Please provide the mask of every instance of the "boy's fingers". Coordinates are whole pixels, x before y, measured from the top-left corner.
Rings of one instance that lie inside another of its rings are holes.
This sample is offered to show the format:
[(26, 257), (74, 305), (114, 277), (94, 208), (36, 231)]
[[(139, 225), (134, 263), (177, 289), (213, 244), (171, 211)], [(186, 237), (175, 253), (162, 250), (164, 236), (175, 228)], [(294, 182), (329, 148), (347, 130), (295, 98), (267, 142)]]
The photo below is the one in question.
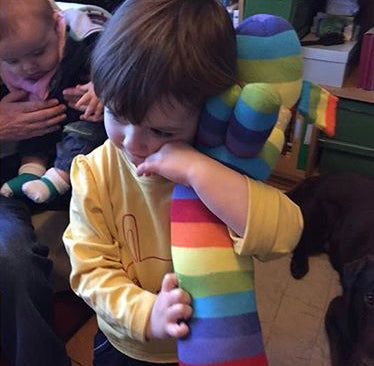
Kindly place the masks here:
[(166, 327), (166, 331), (168, 335), (174, 338), (180, 338), (186, 336), (189, 332), (189, 328), (187, 324), (183, 322), (179, 322), (181, 323), (169, 323)]
[(187, 292), (180, 288), (174, 288), (171, 292), (171, 299), (172, 303), (176, 304), (178, 303), (185, 304), (189, 305), (191, 302), (191, 298), (189, 294)]
[(192, 313), (192, 309), (191, 305), (178, 303), (178, 304), (171, 305), (168, 310), (168, 321), (172, 323), (177, 323), (179, 320), (184, 319), (182, 320), (187, 320), (191, 317)]
[(178, 283), (176, 275), (174, 273), (170, 273), (165, 275), (162, 282), (161, 291), (169, 292), (173, 289), (178, 286)]

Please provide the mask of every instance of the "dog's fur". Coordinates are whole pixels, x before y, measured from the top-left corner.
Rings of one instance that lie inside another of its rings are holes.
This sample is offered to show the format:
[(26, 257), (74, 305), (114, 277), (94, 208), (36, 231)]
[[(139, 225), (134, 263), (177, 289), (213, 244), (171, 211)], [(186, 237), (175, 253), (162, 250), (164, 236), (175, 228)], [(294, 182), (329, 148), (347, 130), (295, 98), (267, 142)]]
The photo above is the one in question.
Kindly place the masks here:
[(326, 313), (325, 323), (328, 336), (333, 366), (374, 366), (374, 179), (354, 173), (335, 173), (313, 177), (307, 179), (287, 194), (292, 200), (300, 206), (304, 220), (304, 228), (302, 236), (294, 252), (291, 264), (291, 273), (296, 278), (302, 278), (308, 271), (308, 256), (316, 254), (326, 252), (334, 269), (338, 271), (343, 288), (343, 294), (332, 300)]

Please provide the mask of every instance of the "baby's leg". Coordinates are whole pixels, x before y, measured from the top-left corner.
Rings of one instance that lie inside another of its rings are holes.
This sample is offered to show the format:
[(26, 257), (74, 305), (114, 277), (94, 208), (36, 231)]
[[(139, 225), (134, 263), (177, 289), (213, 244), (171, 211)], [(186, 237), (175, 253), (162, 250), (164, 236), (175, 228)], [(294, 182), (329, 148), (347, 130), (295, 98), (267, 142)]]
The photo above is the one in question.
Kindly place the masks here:
[(14, 195), (17, 196), (22, 196), (23, 192), (22, 188), (25, 183), (38, 180), (45, 173), (46, 169), (47, 159), (37, 156), (27, 156), (22, 159), (20, 167), (18, 173), (20, 174), (16, 177), (3, 184), (1, 188), (0, 193), (4, 196), (9, 197)]
[(43, 176), (36, 180), (30, 181), (22, 185), (22, 190), (27, 197), (37, 203), (42, 203), (55, 198), (59, 195), (63, 194), (69, 190), (70, 186), (69, 172), (54, 167), (47, 170)]
[(70, 189), (70, 176), (69, 178), (71, 164), (74, 157), (80, 154), (87, 154), (105, 141), (106, 137), (105, 129), (103, 123), (96, 123), (80, 121), (68, 124), (64, 128), (64, 133), (62, 139), (56, 146), (56, 158), (54, 163), (54, 167), (49, 169), (39, 180), (26, 183), (22, 188), (23, 192), (32, 200), (37, 203), (42, 203), (55, 198), (59, 195), (62, 195)]

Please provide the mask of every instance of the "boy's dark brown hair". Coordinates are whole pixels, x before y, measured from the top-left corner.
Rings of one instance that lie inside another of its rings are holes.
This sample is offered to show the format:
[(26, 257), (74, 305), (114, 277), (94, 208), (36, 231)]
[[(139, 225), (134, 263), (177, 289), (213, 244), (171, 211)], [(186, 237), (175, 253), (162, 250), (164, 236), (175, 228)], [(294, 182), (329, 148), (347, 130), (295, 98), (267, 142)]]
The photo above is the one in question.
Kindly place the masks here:
[(134, 124), (140, 123), (151, 105), (164, 97), (173, 96), (179, 102), (201, 107), (207, 97), (219, 94), (236, 82), (236, 49), (235, 32), (230, 18), (225, 8), (215, 0), (127, 0), (118, 9), (108, 23), (93, 53), (92, 62), (92, 78), (96, 92), (108, 108), (116, 115), (127, 119)]

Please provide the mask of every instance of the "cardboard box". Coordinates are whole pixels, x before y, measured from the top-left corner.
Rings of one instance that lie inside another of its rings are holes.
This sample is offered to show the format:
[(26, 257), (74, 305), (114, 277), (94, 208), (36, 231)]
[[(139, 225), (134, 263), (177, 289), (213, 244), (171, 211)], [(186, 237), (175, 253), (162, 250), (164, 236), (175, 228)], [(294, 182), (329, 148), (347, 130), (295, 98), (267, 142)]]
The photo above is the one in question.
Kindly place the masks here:
[[(304, 79), (321, 85), (325, 85), (337, 87), (341, 87), (345, 77), (349, 72), (352, 61), (358, 50), (358, 41), (349, 41), (342, 44), (329, 46), (315, 45), (302, 47), (302, 52), (304, 59)], [(316, 39), (314, 35), (309, 34), (302, 40), (309, 40)]]

